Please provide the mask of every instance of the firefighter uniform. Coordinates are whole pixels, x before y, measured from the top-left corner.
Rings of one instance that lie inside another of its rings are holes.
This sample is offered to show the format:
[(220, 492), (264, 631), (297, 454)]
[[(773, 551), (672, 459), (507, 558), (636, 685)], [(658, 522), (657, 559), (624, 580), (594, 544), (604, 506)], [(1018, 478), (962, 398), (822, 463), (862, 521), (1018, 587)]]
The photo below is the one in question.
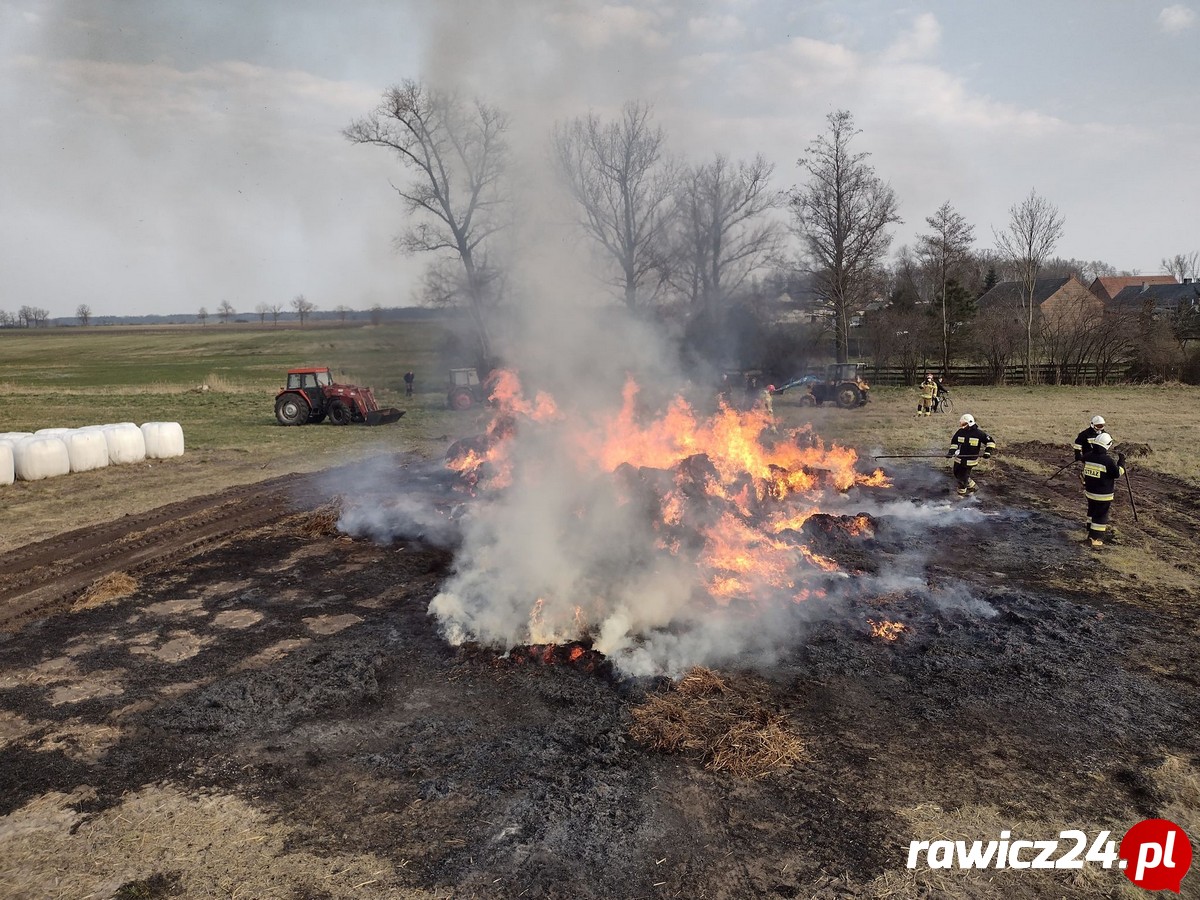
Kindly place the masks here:
[(1087, 504), (1087, 517), (1088, 537), (1092, 547), (1100, 547), (1108, 529), (1109, 510), (1114, 497), (1115, 482), (1126, 473), (1123, 467), (1124, 456), (1120, 454), (1115, 461), (1102, 445), (1093, 443), (1082, 459), (1083, 467), (1081, 478), (1083, 482)]
[(1072, 447), (1074, 451), (1075, 461), (1079, 461), (1083, 460), (1085, 454), (1092, 449), (1092, 442), (1103, 430), (1090, 425), (1076, 437)]
[(958, 484), (958, 494), (961, 496), (976, 491), (976, 485), (971, 475), (972, 471), (981, 459), (988, 459), (996, 448), (994, 439), (973, 422), (959, 428), (952, 437), (947, 457), (954, 459), (953, 474)]
[(917, 416), (930, 416), (932, 409), (934, 399), (938, 391), (937, 385), (933, 380), (931, 376), (927, 376), (925, 381), (920, 385), (921, 397), (918, 407)]

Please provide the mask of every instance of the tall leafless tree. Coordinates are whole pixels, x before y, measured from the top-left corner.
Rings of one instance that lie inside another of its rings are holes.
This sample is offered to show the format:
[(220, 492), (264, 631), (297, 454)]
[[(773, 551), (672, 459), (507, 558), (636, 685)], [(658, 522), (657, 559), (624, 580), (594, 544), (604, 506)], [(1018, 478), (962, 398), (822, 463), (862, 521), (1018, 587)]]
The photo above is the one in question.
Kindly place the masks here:
[(796, 232), (803, 241), (818, 296), (834, 313), (836, 358), (840, 363), (848, 360), (851, 310), (865, 299), (892, 238), (888, 227), (901, 221), (894, 189), (880, 179), (867, 161), (869, 153), (851, 153), (850, 143), (860, 133), (854, 126), (852, 113), (843, 110), (827, 114), (828, 131), (813, 140), (798, 164), (811, 176), (807, 184), (792, 191), (791, 200)]
[(1169, 258), (1163, 258), (1161, 263), (1164, 273), (1174, 276), (1178, 282), (1182, 283), (1187, 279), (1195, 279), (1200, 276), (1200, 252), (1194, 251), (1189, 254), (1177, 254)]
[(774, 168), (760, 155), (751, 160), (734, 163), (726, 155), (716, 154), (710, 162), (694, 166), (684, 174), (678, 187), (676, 247), (672, 254), (673, 280), (699, 310), (711, 316), (756, 271), (776, 257), (783, 236), (780, 224), (768, 214), (782, 204), (781, 195), (769, 185)]
[(303, 294), (298, 294), (291, 302), (291, 306), (296, 313), (299, 319), (300, 325), (303, 326), (309, 314), (316, 309), (316, 304), (308, 300)]
[(997, 247), (1017, 273), (1021, 291), (1021, 301), (1026, 331), (1024, 374), (1026, 385), (1033, 382), (1033, 359), (1034, 325), (1037, 312), (1034, 299), (1036, 283), (1043, 264), (1055, 247), (1063, 232), (1064, 221), (1057, 208), (1032, 189), (1030, 194), (1020, 203), (1010, 208), (1010, 221), (1006, 231), (995, 233)]
[(236, 311), (232, 304), (227, 300), (222, 300), (218, 307), (217, 313), (219, 318), (223, 324), (228, 324), (231, 318), (236, 315)]
[(950, 365), (951, 310), (947, 300), (948, 287), (957, 268), (969, 259), (970, 248), (974, 240), (974, 228), (947, 201), (931, 216), (925, 220), (932, 233), (918, 235), (918, 253), (938, 286), (941, 314), (942, 372), (948, 372)]
[(209, 314), (206, 307), (203, 306), (198, 309), (197, 318), (201, 325), (206, 325)]
[(405, 186), (392, 185), (413, 217), (413, 224), (396, 242), (407, 252), (455, 253), (462, 266), (464, 291), (477, 335), (479, 351), (485, 360), (492, 356), (487, 324), (490, 279), (485, 241), (507, 224), (505, 218), (509, 199), (503, 183), (509, 157), (505, 136), (509, 119), (499, 110), (478, 99), (468, 103), (455, 94), (435, 90), (420, 82), (409, 80), (386, 91), (376, 109), (344, 130), (344, 136), (353, 143), (380, 146), (395, 153), (405, 168), (415, 171), (415, 178)]
[(266, 303), (258, 303), (255, 308), (255, 313), (259, 316), (260, 324), (265, 324), (265, 319), (271, 308)]
[(268, 311), (272, 318), (273, 326), (277, 326), (280, 315), (282, 314), (283, 308), (282, 304), (275, 303), (268, 306)]
[(553, 137), (553, 156), (559, 172), (579, 210), (581, 227), (602, 249), (617, 269), (616, 283), (629, 310), (644, 305), (660, 287), (669, 226), (679, 169), (666, 152), (664, 130), (652, 124), (650, 107), (642, 102), (626, 102), (617, 121), (605, 122), (592, 115), (556, 125)]
[(85, 303), (82, 303), (78, 305), (76, 312), (76, 317), (81, 326), (86, 327), (89, 323), (92, 315), (92, 311), (89, 305)]

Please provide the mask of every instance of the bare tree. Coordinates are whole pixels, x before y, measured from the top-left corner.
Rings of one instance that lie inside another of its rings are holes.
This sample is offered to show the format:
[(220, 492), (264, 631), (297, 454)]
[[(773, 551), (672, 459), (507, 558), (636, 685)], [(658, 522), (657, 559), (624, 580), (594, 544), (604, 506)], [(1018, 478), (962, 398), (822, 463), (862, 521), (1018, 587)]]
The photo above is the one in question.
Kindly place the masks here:
[(255, 313), (259, 316), (260, 324), (265, 324), (265, 319), (271, 308), (266, 303), (258, 303), (255, 308)]
[(379, 146), (394, 152), (406, 168), (415, 170), (416, 178), (406, 186), (392, 186), (415, 218), (412, 227), (398, 239), (398, 246), (409, 252), (456, 253), (464, 273), (464, 290), (477, 335), (479, 350), (485, 360), (492, 357), (486, 315), (489, 297), (489, 275), (485, 241), (504, 227), (508, 198), (502, 182), (507, 167), (508, 149), (504, 138), (509, 122), (502, 112), (478, 99), (469, 104), (454, 94), (434, 90), (411, 79), (386, 91), (380, 104), (367, 117), (354, 122), (342, 133), (353, 143)]
[(383, 307), (377, 303), (370, 308), (369, 313), (370, 321), (373, 326), (378, 326), (382, 324), (384, 313)]
[(933, 232), (918, 236), (919, 242), (918, 254), (929, 269), (938, 287), (941, 317), (942, 371), (948, 373), (950, 364), (950, 338), (952, 327), (952, 304), (948, 302), (948, 290), (957, 268), (969, 259), (970, 248), (974, 240), (974, 229), (947, 201), (931, 216), (924, 220)]
[(82, 303), (77, 306), (76, 313), (76, 317), (82, 327), (86, 327), (90, 321), (92, 313), (90, 306), (86, 303)]
[(25, 328), (44, 327), (48, 322), (50, 314), (49, 311), (43, 308), (27, 305), (23, 305), (19, 310), (17, 314), (17, 321), (20, 326)]
[(219, 318), (223, 324), (227, 324), (236, 314), (236, 310), (228, 300), (222, 300), (218, 307), (217, 313)]
[(638, 101), (624, 104), (619, 120), (605, 123), (593, 115), (556, 126), (553, 138), (553, 152), (558, 171), (578, 207), (582, 230), (597, 242), (617, 268), (615, 283), (622, 291), (626, 307), (636, 309), (654, 294), (662, 282), (653, 283), (655, 274), (662, 271), (675, 188), (678, 178), (677, 167), (665, 152), (665, 131), (651, 124), (651, 107)]
[(340, 323), (344, 324), (347, 318), (353, 311), (348, 305), (340, 304), (334, 307), (335, 314), (337, 315)]
[(973, 326), (973, 344), (976, 354), (988, 366), (990, 383), (999, 385), (1004, 383), (1007, 368), (1023, 343), (1025, 328), (1015, 304), (997, 303), (982, 309), (976, 317)]
[(865, 296), (891, 240), (888, 226), (901, 222), (894, 190), (879, 178), (867, 161), (868, 153), (851, 154), (850, 143), (860, 132), (854, 128), (852, 113), (842, 110), (827, 115), (828, 132), (813, 140), (798, 164), (811, 175), (809, 183), (792, 191), (791, 202), (797, 232), (804, 244), (814, 277), (814, 287), (819, 298), (833, 311), (835, 322), (835, 346), (837, 362), (846, 362), (848, 355), (851, 311)]
[(1177, 282), (1183, 283), (1187, 279), (1196, 279), (1200, 274), (1200, 252), (1194, 251), (1189, 254), (1177, 254), (1170, 258), (1163, 258), (1161, 263), (1164, 273), (1174, 276)]
[(723, 154), (716, 154), (711, 162), (692, 167), (681, 180), (677, 202), (680, 214), (673, 268), (676, 285), (709, 317), (757, 270), (774, 260), (782, 239), (781, 226), (767, 214), (781, 205), (782, 197), (769, 185), (774, 168), (760, 155), (749, 161), (732, 162)]
[(282, 314), (283, 308), (282, 304), (275, 303), (268, 306), (268, 311), (272, 318), (273, 326), (277, 327), (280, 316)]
[(316, 309), (316, 305), (305, 298), (303, 294), (298, 294), (291, 302), (291, 306), (298, 316), (301, 326), (303, 326), (309, 314)]
[(197, 318), (201, 325), (206, 325), (209, 314), (206, 307), (201, 306), (197, 313)]
[(1036, 309), (1034, 298), (1035, 286), (1043, 264), (1053, 250), (1063, 232), (1064, 221), (1056, 207), (1032, 190), (1026, 199), (1010, 208), (1010, 219), (1007, 231), (994, 233), (998, 249), (1014, 268), (1020, 285), (1022, 310), (1025, 317), (1026, 334), (1024, 368), (1025, 384), (1033, 383), (1032, 363)]

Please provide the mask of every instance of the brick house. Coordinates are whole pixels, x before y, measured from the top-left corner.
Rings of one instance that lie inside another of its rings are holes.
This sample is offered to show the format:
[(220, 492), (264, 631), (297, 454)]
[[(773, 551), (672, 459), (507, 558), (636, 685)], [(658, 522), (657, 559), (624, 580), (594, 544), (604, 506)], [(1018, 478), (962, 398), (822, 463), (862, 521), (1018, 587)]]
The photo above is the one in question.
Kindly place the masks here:
[[(1065, 277), (1037, 279), (1034, 286), (1033, 300), (1044, 322), (1063, 323), (1071, 320), (1080, 321), (1103, 314), (1104, 302), (1077, 278), (1072, 275)], [(1023, 314), (1025, 288), (1020, 281), (999, 282), (978, 300), (977, 305), (980, 310), (995, 306), (1011, 307), (1019, 318)]]

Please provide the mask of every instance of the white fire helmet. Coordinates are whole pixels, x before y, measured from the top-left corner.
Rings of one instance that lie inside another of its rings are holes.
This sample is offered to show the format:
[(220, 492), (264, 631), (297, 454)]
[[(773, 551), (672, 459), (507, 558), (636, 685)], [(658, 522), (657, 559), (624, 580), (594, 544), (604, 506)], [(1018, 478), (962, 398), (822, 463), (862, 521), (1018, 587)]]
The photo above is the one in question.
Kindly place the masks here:
[(962, 426), (970, 427), (975, 425), (975, 418), (970, 414), (968, 413), (961, 416), (959, 421), (959, 425)]
[(1092, 417), (1091, 421), (1091, 425), (1096, 428), (1099, 429), (1104, 427), (1106, 423), (1103, 417), (1098, 415)]
[(1112, 445), (1113, 439), (1111, 435), (1107, 433), (1101, 433), (1090, 442), (1099, 446), (1106, 450)]

